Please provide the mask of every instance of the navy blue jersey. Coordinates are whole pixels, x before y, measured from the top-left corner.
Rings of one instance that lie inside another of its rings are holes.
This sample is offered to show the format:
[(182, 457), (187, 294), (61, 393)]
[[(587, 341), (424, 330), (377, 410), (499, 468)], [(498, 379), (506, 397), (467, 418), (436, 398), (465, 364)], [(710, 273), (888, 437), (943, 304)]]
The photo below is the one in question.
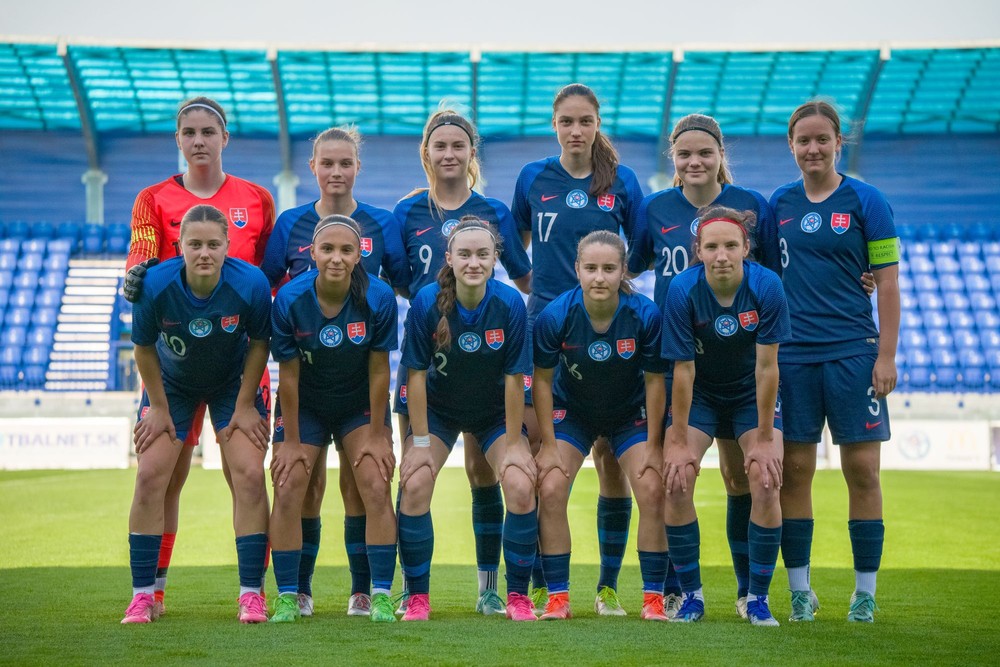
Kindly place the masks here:
[(558, 155), (524, 165), (518, 177), (513, 198), (512, 212), (520, 232), (531, 232), (532, 261), (534, 268), (531, 291), (537, 296), (550, 301), (576, 286), (575, 260), (579, 240), (595, 230), (606, 230), (616, 234), (623, 230), (626, 239), (631, 237), (636, 212), (643, 196), (636, 174), (628, 167), (619, 164), (617, 177), (610, 191), (600, 196), (589, 195), (592, 177), (574, 178), (561, 166)]
[(821, 362), (870, 352), (878, 334), (873, 318), (870, 298), (858, 283), (863, 272), (897, 264), (898, 252), (889, 252), (889, 262), (870, 257), (871, 244), (883, 240), (895, 249), (896, 234), (892, 210), (882, 194), (872, 186), (845, 175), (840, 186), (824, 202), (812, 203), (807, 197), (801, 180), (781, 187), (772, 195), (771, 205), (778, 223), (783, 281), (788, 300), (792, 326), (792, 341), (781, 348), (780, 359), (786, 362)]
[(505, 375), (528, 374), (532, 370), (529, 344), (526, 334), (526, 311), (522, 297), (514, 288), (490, 278), (483, 299), (474, 311), (465, 310), (457, 302), (448, 319), (452, 338), (451, 350), (437, 351), (434, 336), (440, 317), (435, 301), (441, 288), (436, 282), (421, 289), (413, 300), (406, 319), (406, 333), (401, 364), (410, 369), (427, 369), (427, 386), (428, 406), (437, 414), (472, 430), (477, 426), (493, 421), (505, 412)]
[(675, 361), (695, 361), (695, 387), (717, 401), (731, 402), (753, 397), (756, 391), (756, 346), (787, 342), (790, 338), (788, 307), (778, 274), (762, 266), (744, 259), (743, 264), (744, 276), (730, 307), (721, 306), (706, 279), (705, 265), (701, 264), (691, 267), (671, 281), (663, 313), (662, 355), (665, 359)]
[(301, 405), (322, 414), (327, 413), (334, 404), (369, 405), (369, 355), (371, 351), (390, 351), (397, 348), (397, 307), (392, 288), (370, 275), (366, 297), (369, 313), (363, 313), (349, 296), (336, 316), (328, 319), (323, 314), (318, 303), (315, 284), (319, 272), (312, 270), (301, 275), (279, 289), (272, 312), (273, 332), (271, 351), (275, 361), (282, 362), (300, 356), (299, 400)]
[(248, 346), (248, 338), (266, 341), (270, 338), (270, 286), (260, 269), (244, 261), (229, 257), (224, 262), (219, 283), (206, 300), (192, 294), (186, 282), (183, 258), (177, 256), (147, 270), (140, 299), (133, 307), (131, 340), (135, 345), (146, 346), (155, 344), (164, 381), (189, 392), (205, 395), (240, 380)]
[(492, 224), (498, 229), (502, 238), (503, 248), (500, 261), (512, 280), (523, 277), (531, 271), (531, 266), (508, 208), (502, 202), (473, 192), (468, 200), (457, 210), (431, 209), (428, 191), (423, 191), (399, 202), (393, 211), (399, 224), (411, 274), (409, 293), (412, 299), (420, 289), (436, 281), (438, 271), (444, 266), (448, 235), (463, 216), (472, 215)]
[[(272, 285), (278, 285), (287, 273), (292, 278), (316, 267), (310, 252), (314, 230), (319, 219), (315, 206), (318, 202), (314, 202), (284, 211), (278, 218), (265, 250), (262, 268)], [(362, 265), (369, 274), (378, 274), (381, 267), (386, 278), (393, 287), (405, 288), (409, 282), (409, 269), (403, 248), (397, 220), (389, 211), (358, 201), (357, 206), (351, 217), (361, 226), (361, 245)]]
[(541, 368), (555, 368), (553, 387), (554, 404), (586, 416), (591, 424), (612, 427), (620, 424), (645, 408), (645, 383), (643, 372), (663, 373), (668, 365), (660, 357), (661, 315), (655, 304), (643, 294), (620, 295), (619, 306), (607, 331), (599, 334), (594, 329), (584, 304), (582, 290), (579, 286), (558, 297), (544, 308), (534, 323), (534, 365)]
[[(654, 302), (663, 305), (671, 279), (685, 270), (696, 260), (693, 249), (698, 225), (697, 208), (686, 199), (680, 186), (655, 193), (644, 198), (638, 210), (633, 238), (631, 239), (628, 269), (632, 274), (642, 274), (655, 260), (655, 277)], [(751, 257), (780, 274), (780, 264), (777, 251), (777, 228), (769, 205), (761, 193), (724, 183), (721, 193), (712, 203), (741, 211), (750, 210), (756, 214), (757, 222), (751, 241)]]

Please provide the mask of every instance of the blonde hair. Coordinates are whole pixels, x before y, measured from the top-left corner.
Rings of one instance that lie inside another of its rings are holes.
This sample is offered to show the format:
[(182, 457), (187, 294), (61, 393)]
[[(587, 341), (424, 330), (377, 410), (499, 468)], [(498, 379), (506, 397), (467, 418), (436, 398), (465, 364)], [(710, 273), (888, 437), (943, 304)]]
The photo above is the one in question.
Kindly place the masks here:
[(430, 162), (428, 151), (431, 135), (437, 129), (446, 125), (456, 126), (468, 136), (470, 144), (470, 157), (467, 172), (467, 184), (471, 191), (482, 178), (482, 170), (477, 151), (480, 141), (478, 133), (474, 125), (455, 110), (449, 108), (440, 110), (431, 115), (425, 125), (419, 150), (421, 164), (428, 182), (429, 188), (417, 188), (407, 194), (406, 198), (425, 191), (428, 191), (428, 205), (433, 217), (442, 218), (441, 208), (436, 198), (437, 182), (437, 177)]

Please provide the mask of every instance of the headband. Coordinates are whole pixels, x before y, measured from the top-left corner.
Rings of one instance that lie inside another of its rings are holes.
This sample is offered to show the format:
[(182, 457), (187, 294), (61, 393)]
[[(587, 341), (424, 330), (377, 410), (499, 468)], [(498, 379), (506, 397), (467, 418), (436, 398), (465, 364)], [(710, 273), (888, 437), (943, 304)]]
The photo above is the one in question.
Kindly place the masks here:
[(457, 127), (467, 134), (470, 140), (470, 144), (474, 147), (475, 143), (471, 133), (461, 124), (450, 120), (446, 120), (438, 123), (431, 127), (427, 133), (428, 142), (433, 132), (437, 129), (443, 126), (453, 126)]
[(457, 229), (450, 234), (447, 245), (449, 250), (454, 239), (459, 233), (470, 231), (484, 231), (489, 234), (496, 247), (497, 243), (497, 239), (490, 228), (483, 226), (470, 225), (459, 229)]
[(335, 219), (317, 224), (312, 237), (312, 241), (314, 242), (320, 232), (332, 226), (338, 225), (349, 229), (358, 239), (359, 247), (361, 242), (361, 238), (359, 232), (351, 225), (344, 221)]
[(206, 109), (218, 117), (222, 124), (223, 129), (225, 129), (227, 125), (225, 120), (218, 110), (210, 105), (202, 103), (192, 103), (181, 108), (177, 115), (178, 119), (185, 113), (190, 110), (197, 108)]
[(713, 131), (707, 128), (699, 127), (690, 127), (681, 130), (672, 136), (671, 141), (672, 144), (676, 142), (680, 135), (686, 132), (693, 131), (701, 131), (709, 134), (712, 138), (716, 140), (717, 144), (721, 147), (722, 143), (721, 137), (719, 136)]
[(698, 227), (698, 236), (700, 237), (702, 228), (710, 223), (720, 221), (726, 222), (738, 226), (745, 237), (747, 236), (747, 231), (741, 223), (731, 218), (721, 217), (715, 217), (700, 223)]

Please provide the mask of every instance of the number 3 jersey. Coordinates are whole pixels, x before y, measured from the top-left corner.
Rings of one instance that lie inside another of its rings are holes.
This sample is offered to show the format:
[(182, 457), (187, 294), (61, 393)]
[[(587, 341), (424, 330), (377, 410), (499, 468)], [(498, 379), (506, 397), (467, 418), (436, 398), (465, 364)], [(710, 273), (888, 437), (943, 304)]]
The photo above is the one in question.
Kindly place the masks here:
[(240, 380), (248, 346), (248, 339), (268, 341), (270, 334), (270, 286), (262, 271), (249, 263), (230, 257), (225, 258), (218, 285), (208, 298), (202, 299), (192, 293), (187, 283), (183, 258), (177, 257), (148, 269), (140, 299), (133, 307), (131, 340), (135, 345), (146, 346), (155, 344), (164, 381), (185, 392), (203, 396)]
[(279, 289), (272, 311), (273, 329), (271, 343), (272, 356), (278, 363), (300, 357), (299, 400), (301, 405), (323, 414), (334, 405), (369, 405), (369, 356), (372, 351), (388, 352), (397, 348), (397, 307), (392, 288), (370, 274), (366, 297), (368, 313), (360, 309), (349, 294), (337, 316), (327, 318), (320, 309), (315, 286), (318, 271), (314, 269), (298, 276)]
[(754, 397), (756, 392), (756, 346), (782, 343), (790, 339), (788, 309), (780, 278), (772, 271), (752, 262), (743, 260), (744, 277), (730, 306), (721, 306), (706, 279), (706, 270), (703, 264), (693, 266), (672, 280), (668, 291), (663, 316), (662, 356), (668, 361), (695, 361), (695, 388), (714, 400), (728, 404)]
[(449, 350), (436, 350), (436, 331), (440, 317), (436, 302), (440, 287), (437, 283), (426, 286), (415, 297), (407, 314), (405, 339), (401, 364), (410, 369), (427, 369), (427, 406), (444, 418), (470, 428), (492, 422), (505, 411), (505, 375), (527, 374), (532, 370), (529, 344), (526, 337), (526, 309), (520, 293), (507, 285), (490, 278), (486, 284), (486, 293), (474, 311), (463, 308), (457, 301), (448, 318), (451, 334), (451, 345)]
[(555, 405), (571, 410), (592, 424), (610, 427), (617, 426), (645, 407), (645, 387), (644, 372), (664, 373), (667, 365), (660, 355), (661, 315), (654, 303), (642, 294), (620, 294), (618, 306), (608, 330), (600, 334), (594, 330), (584, 304), (582, 288), (576, 288), (560, 296), (545, 307), (534, 322), (534, 364), (541, 368), (555, 368), (553, 383), (553, 399)]

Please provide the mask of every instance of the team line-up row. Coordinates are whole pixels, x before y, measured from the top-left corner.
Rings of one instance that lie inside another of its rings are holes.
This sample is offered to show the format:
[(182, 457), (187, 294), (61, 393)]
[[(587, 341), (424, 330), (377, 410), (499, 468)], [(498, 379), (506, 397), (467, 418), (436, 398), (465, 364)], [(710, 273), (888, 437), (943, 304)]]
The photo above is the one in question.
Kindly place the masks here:
[[(728, 499), (727, 529), (737, 581), (737, 612), (755, 625), (775, 625), (767, 591), (780, 547), (792, 590), (790, 621), (812, 621), (818, 604), (808, 578), (812, 531), (811, 484), (820, 434), (826, 421), (841, 452), (850, 498), (850, 528), (856, 583), (847, 618), (871, 622), (883, 539), (878, 446), (890, 436), (885, 397), (896, 386), (895, 349), (899, 320), (898, 247), (891, 209), (877, 189), (835, 171), (843, 139), (836, 110), (826, 102), (806, 102), (790, 117), (788, 141), (803, 178), (778, 189), (769, 200), (731, 183), (720, 126), (706, 115), (679, 120), (670, 137), (676, 186), (646, 197), (600, 128), (599, 104), (589, 87), (572, 83), (556, 95), (552, 114), (561, 154), (526, 165), (518, 179), (512, 208), (476, 193), (478, 136), (470, 121), (448, 110), (430, 116), (419, 149), (429, 186), (403, 198), (392, 213), (354, 200), (353, 186), (360, 167), (358, 136), (335, 127), (315, 138), (311, 163), (321, 198), (275, 217), (267, 190), (224, 173), (220, 157), (228, 139), (224, 109), (206, 97), (181, 103), (176, 137), (189, 169), (141, 192), (136, 201), (125, 293), (134, 303), (132, 334), (137, 365), (145, 385), (135, 436), (139, 467), (129, 524), (133, 598), (122, 623), (150, 622), (163, 613), (166, 575), (177, 529), (179, 494), (190, 465), (191, 447), (208, 406), (233, 496), (240, 583), (239, 616), (244, 623), (268, 620), (261, 587), (269, 546), (279, 593), (271, 621), (288, 622), (313, 612), (311, 581), (320, 539), (327, 447), (332, 440), (341, 459), (344, 535), (353, 582), (347, 613), (393, 622), (392, 584), (397, 555), (405, 578), (403, 620), (427, 620), (434, 534), (429, 507), (437, 473), (461, 432), (472, 494), (479, 584), (478, 612), (522, 620), (570, 618), (568, 495), (583, 459), (592, 448), (602, 490), (597, 507), (602, 569), (594, 609), (601, 615), (625, 614), (616, 590), (634, 494), (639, 507), (638, 549), (643, 586), (642, 619), (693, 622), (704, 616), (693, 487), (704, 451), (717, 440)], [(389, 351), (398, 347), (394, 290), (411, 300), (393, 400), (404, 438), (396, 507), (390, 489), (395, 463), (389, 426)], [(270, 440), (268, 352), (280, 363), (281, 388), (274, 407), (273, 509), (269, 517), (262, 462)], [(656, 274), (654, 301), (634, 292), (627, 278), (654, 266)], [(497, 260), (527, 298), (491, 277)], [(502, 552), (507, 578), (506, 604), (496, 591)], [(880, 333), (872, 319), (869, 293), (876, 285)]]

